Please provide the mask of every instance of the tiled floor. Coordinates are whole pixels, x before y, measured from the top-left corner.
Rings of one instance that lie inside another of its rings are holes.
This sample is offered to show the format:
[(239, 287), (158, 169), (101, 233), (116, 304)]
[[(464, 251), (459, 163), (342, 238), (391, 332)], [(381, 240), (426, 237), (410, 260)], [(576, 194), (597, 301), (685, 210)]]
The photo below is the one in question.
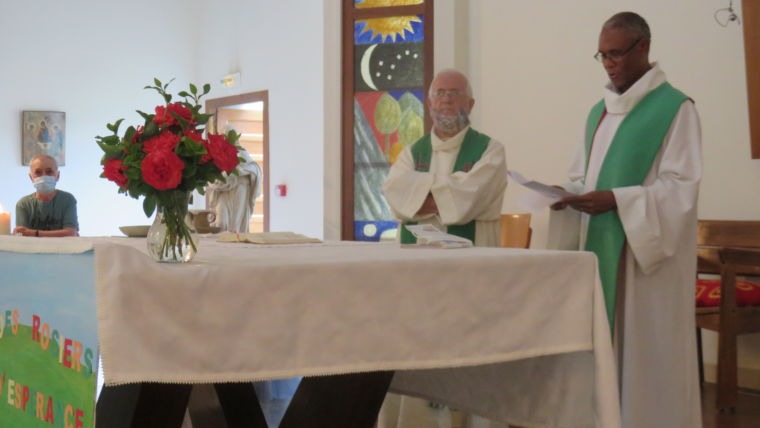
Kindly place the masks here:
[(737, 406), (734, 413), (730, 412), (717, 412), (714, 407), (715, 397), (715, 388), (714, 384), (706, 384), (702, 394), (702, 402), (703, 428), (756, 428), (760, 427), (760, 391), (740, 391)]

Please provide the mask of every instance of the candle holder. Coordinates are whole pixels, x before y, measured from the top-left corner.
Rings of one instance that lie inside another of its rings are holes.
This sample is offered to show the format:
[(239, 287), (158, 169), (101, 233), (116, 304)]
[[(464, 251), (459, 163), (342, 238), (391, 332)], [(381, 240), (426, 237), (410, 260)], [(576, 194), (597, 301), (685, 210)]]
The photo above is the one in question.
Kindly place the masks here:
[(10, 235), (11, 231), (10, 222), (10, 213), (4, 211), (0, 205), (0, 235)]

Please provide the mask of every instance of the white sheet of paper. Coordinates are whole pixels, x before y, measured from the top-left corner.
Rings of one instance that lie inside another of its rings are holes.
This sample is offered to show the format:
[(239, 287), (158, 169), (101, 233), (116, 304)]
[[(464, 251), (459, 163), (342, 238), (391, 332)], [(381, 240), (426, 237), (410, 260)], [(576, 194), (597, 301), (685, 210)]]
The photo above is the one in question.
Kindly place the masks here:
[(555, 201), (567, 196), (571, 196), (573, 194), (567, 191), (542, 183), (526, 179), (523, 175), (516, 171), (512, 170), (508, 170), (508, 176), (519, 184)]
[(441, 231), (431, 224), (419, 224), (415, 225), (408, 225), (404, 226), (417, 238), (417, 246), (430, 246), (444, 248), (455, 248), (472, 247), (473, 243), (468, 239), (454, 235), (449, 234)]
[(549, 207), (555, 202), (557, 201), (557, 198), (548, 197), (536, 192), (529, 192), (520, 195), (517, 199), (517, 202), (526, 210), (531, 213), (535, 214), (539, 213)]

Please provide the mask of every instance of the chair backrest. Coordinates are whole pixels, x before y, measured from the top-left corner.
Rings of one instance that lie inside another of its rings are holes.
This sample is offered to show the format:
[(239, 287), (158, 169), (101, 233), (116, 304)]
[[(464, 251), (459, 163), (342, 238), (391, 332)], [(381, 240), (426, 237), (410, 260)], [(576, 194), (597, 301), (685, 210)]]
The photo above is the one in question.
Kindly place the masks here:
[[(721, 268), (719, 252), (720, 248), (731, 247), (754, 248), (760, 248), (760, 221), (732, 220), (699, 220), (697, 231), (698, 261), (698, 273), (720, 274)], [(738, 274), (754, 275), (757, 271), (737, 271)]]
[(500, 246), (507, 248), (529, 248), (531, 239), (532, 231), (530, 227), (531, 217), (531, 213), (524, 213), (522, 214), (502, 214), (500, 221)]

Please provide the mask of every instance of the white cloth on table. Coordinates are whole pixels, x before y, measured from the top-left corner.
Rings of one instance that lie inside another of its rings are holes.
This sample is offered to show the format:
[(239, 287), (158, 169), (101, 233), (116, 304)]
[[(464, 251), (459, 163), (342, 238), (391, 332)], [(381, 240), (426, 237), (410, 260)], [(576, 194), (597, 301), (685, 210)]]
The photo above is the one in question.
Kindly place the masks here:
[(52, 237), (40, 238), (11, 236), (13, 235), (4, 236), (0, 235), (0, 250), (24, 253), (51, 253), (74, 254), (83, 253), (93, 249), (93, 245), (92, 241), (85, 239), (73, 239), (70, 237)]
[(144, 242), (126, 239), (95, 244), (100, 347), (107, 384), (147, 381), (198, 383), (244, 381), (396, 369), (392, 389), (414, 395), (421, 395), (499, 420), (541, 421), (549, 426), (590, 426), (619, 427), (614, 362), (592, 253), (486, 248), (448, 249), (404, 249), (397, 244), (355, 243), (296, 244), (287, 246), (229, 245), (202, 238), (197, 257), (187, 265), (157, 264), (144, 255)]

